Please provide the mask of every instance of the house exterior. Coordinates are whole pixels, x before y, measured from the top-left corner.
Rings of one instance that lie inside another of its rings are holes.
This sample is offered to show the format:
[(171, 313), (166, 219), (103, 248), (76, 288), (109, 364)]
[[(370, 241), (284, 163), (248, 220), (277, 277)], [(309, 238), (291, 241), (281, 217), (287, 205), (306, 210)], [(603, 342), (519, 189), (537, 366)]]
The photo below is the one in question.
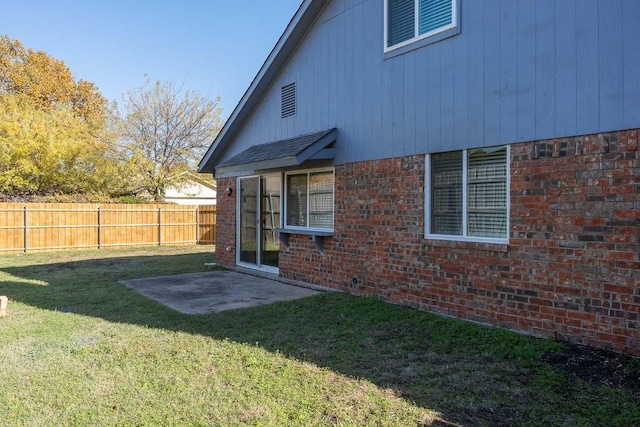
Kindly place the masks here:
[(165, 191), (165, 196), (164, 201), (168, 203), (174, 203), (180, 205), (215, 205), (217, 196), (216, 186), (212, 183), (202, 179), (197, 176), (192, 176), (189, 173), (189, 178), (181, 185), (168, 187)]
[(634, 0), (305, 0), (200, 164), (200, 172), (213, 173), (222, 192), (218, 202), (217, 262), (232, 268), (245, 267), (458, 318), (640, 355), (640, 161), (638, 147), (640, 113), (640, 2)]

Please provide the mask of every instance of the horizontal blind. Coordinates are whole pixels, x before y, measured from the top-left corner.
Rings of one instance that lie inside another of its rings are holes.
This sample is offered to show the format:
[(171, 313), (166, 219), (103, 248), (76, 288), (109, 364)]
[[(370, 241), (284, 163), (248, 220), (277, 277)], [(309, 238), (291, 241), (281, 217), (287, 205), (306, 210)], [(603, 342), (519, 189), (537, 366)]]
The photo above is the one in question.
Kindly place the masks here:
[(469, 236), (503, 238), (507, 238), (507, 176), (506, 147), (470, 150), (468, 160), (468, 232)]
[(332, 170), (327, 172), (311, 173), (309, 179), (309, 223), (310, 227), (325, 228), (333, 228), (333, 217), (334, 213), (333, 209), (334, 201), (334, 179)]
[(388, 12), (388, 46), (392, 46), (415, 37), (415, 0), (389, 0), (388, 3), (389, 7)]
[(419, 30), (419, 34), (426, 34), (430, 32), (446, 26), (452, 23), (453, 9), (452, 0), (420, 0), (420, 10), (419, 19), (420, 25)]
[(431, 184), (432, 188), (431, 225), (431, 234), (462, 235), (462, 216), (463, 212), (462, 205), (462, 172), (463, 162), (462, 151), (431, 155), (432, 167)]

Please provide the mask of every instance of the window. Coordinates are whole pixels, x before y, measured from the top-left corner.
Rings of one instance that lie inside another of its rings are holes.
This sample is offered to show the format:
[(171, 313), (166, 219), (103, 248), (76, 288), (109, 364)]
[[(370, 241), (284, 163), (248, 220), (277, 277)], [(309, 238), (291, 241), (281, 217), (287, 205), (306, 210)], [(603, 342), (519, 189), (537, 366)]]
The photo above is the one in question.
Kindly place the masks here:
[(457, 0), (385, 0), (385, 51), (401, 47), (419, 40), (423, 40), (456, 27), (457, 21)]
[(427, 195), (426, 221), (428, 238), (498, 242), (505, 242), (508, 238), (508, 151), (506, 146), (483, 148), (427, 155), (426, 189), (431, 193)]
[(281, 88), (281, 118), (285, 118), (297, 115), (296, 114), (296, 86), (295, 82), (287, 85)]
[(286, 174), (286, 221), (285, 228), (292, 227), (319, 229), (333, 229), (334, 179), (334, 171), (327, 170)]

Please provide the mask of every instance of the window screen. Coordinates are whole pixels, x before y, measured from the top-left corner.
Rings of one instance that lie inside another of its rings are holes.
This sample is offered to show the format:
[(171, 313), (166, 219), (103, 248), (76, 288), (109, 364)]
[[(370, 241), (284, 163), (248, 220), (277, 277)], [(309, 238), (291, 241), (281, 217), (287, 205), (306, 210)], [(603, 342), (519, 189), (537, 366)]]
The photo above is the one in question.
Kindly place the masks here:
[(334, 216), (334, 171), (318, 171), (287, 175), (286, 182), (287, 189), (286, 194), (286, 226), (332, 229)]
[(470, 236), (487, 237), (506, 237), (506, 226), (507, 222), (506, 213), (506, 166), (506, 147), (502, 148), (470, 150), (468, 157), (468, 230)]
[(333, 224), (334, 180), (332, 171), (327, 172), (311, 173), (309, 177), (309, 208), (310, 226), (320, 228), (332, 228)]
[(302, 175), (289, 175), (286, 182), (287, 186), (287, 224), (294, 226), (308, 226), (307, 221), (307, 174)]
[(461, 151), (448, 153), (432, 155), (432, 228), (431, 233), (436, 234), (441, 234), (462, 235), (462, 215), (463, 211), (462, 206), (462, 164), (463, 157)]
[(430, 227), (429, 234), (505, 239), (508, 235), (507, 222), (508, 195), (507, 190), (507, 147), (493, 147), (430, 155)]

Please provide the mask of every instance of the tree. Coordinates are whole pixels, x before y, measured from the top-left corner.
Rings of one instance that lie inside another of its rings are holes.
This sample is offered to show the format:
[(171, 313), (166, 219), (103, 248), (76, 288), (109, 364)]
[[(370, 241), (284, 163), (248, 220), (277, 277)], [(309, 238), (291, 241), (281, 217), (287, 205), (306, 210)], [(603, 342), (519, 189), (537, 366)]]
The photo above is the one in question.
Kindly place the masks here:
[(7, 95), (12, 95), (21, 100), (29, 100), (34, 108), (44, 111), (51, 111), (63, 106), (70, 108), (72, 112), (81, 118), (95, 130), (102, 127), (106, 118), (108, 102), (92, 83), (82, 80), (76, 81), (68, 67), (60, 60), (53, 58), (44, 52), (25, 49), (19, 40), (14, 40), (6, 36), (0, 36), (0, 96)]
[(144, 191), (155, 200), (163, 200), (167, 186), (180, 185), (187, 177), (186, 171), (194, 171), (198, 162), (221, 128), (221, 110), (218, 97), (213, 100), (202, 97), (191, 91), (182, 92), (181, 88), (170, 82), (151, 83), (148, 79), (144, 85), (128, 92), (124, 99), (126, 115), (122, 123), (123, 149), (131, 169), (134, 173), (132, 179), (139, 191)]
[(107, 144), (96, 137), (88, 124), (69, 107), (62, 105), (45, 111), (35, 107), (30, 100), (11, 95), (0, 96), (0, 193), (16, 195), (86, 194), (107, 191), (109, 186), (109, 170), (113, 168), (113, 161), (108, 157), (109, 150)]
[(111, 179), (119, 175), (112, 173), (116, 168), (106, 133), (106, 127), (108, 115), (107, 101), (92, 83), (81, 80), (77, 82), (64, 62), (51, 57), (43, 52), (24, 48), (21, 43), (6, 36), (0, 36), (0, 192), (13, 196), (37, 195), (107, 193), (111, 186)]

